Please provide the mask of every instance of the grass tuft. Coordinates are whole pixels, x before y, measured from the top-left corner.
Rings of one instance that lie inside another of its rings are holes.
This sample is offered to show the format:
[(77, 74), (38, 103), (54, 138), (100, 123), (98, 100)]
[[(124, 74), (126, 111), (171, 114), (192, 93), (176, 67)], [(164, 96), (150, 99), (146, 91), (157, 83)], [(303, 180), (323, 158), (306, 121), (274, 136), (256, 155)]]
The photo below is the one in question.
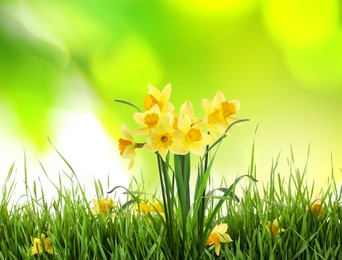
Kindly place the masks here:
[[(205, 246), (198, 251), (198, 233), (191, 230), (198, 225), (189, 213), (187, 222), (182, 217), (183, 212), (170, 212), (176, 216), (173, 220), (172, 227), (174, 231), (172, 246), (168, 239), (163, 212), (159, 212), (153, 202), (161, 202), (157, 194), (149, 195), (144, 192), (143, 184), (134, 192), (129, 188), (120, 187), (115, 190), (115, 194), (124, 193), (127, 198), (122, 202), (117, 201), (114, 207), (106, 208), (105, 213), (93, 214), (94, 205), (92, 199), (101, 200), (102, 196), (109, 199), (107, 192), (99, 180), (93, 180), (97, 194), (96, 198), (88, 198), (71, 167), (63, 157), (72, 174), (61, 173), (58, 183), (53, 183), (56, 195), (51, 201), (45, 200), (44, 187), (40, 181), (25, 185), (25, 200), (21, 199), (16, 203), (9, 204), (15, 188), (13, 173), (16, 168), (14, 162), (8, 171), (7, 177), (2, 189), (0, 204), (0, 259), (181, 259), (319, 259), (338, 259), (342, 254), (341, 243), (342, 233), (341, 216), (342, 189), (335, 184), (333, 171), (329, 180), (328, 188), (320, 194), (318, 200), (313, 192), (314, 184), (308, 185), (306, 181), (307, 164), (302, 171), (295, 168), (293, 152), (289, 164), (289, 173), (286, 179), (277, 171), (279, 157), (271, 164), (269, 181), (263, 185), (262, 192), (257, 187), (257, 183), (250, 181), (245, 187), (229, 186), (223, 179), (221, 188), (207, 193), (207, 202), (204, 217), (210, 220), (211, 226), (206, 228), (206, 232), (210, 231), (213, 224), (228, 223), (228, 233), (234, 242), (229, 243), (221, 243), (221, 255), (216, 257), (213, 246)], [(41, 233), (51, 240), (54, 254), (49, 254), (43, 246), (41, 254), (31, 256), (32, 243), (30, 238), (39, 237)], [(256, 178), (257, 173), (253, 155), (250, 168), (250, 178)], [(152, 205), (147, 213), (139, 210), (139, 203)], [(65, 179), (74, 184), (68, 189), (62, 187)], [(242, 189), (242, 198), (236, 198), (235, 189)], [(43, 174), (49, 176), (41, 163)], [(186, 223), (186, 231), (180, 232)], [(184, 244), (182, 234), (187, 236)], [(272, 229), (270, 233), (265, 225)], [(276, 219), (278, 226), (274, 225)]]

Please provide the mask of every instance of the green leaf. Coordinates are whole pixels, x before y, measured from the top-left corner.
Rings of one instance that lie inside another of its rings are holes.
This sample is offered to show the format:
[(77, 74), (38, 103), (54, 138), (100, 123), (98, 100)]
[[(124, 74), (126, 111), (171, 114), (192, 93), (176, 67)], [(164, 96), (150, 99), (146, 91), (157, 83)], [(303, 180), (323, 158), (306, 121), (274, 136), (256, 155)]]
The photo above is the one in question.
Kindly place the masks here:
[(125, 104), (133, 107), (139, 111), (137, 112), (141, 112), (141, 110), (135, 105), (127, 101), (121, 100), (115, 99), (117, 100), (113, 100), (116, 102)]

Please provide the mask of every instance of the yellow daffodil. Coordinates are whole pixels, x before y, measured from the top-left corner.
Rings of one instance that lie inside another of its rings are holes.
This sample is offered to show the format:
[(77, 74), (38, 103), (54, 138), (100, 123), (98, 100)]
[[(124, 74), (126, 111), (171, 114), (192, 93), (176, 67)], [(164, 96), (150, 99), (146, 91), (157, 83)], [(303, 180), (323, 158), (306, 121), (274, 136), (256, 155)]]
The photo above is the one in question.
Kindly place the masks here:
[(43, 239), (44, 246), (44, 250), (50, 254), (53, 254), (53, 249), (52, 244), (50, 238), (45, 238), (45, 234), (41, 234), (40, 238), (38, 237), (35, 238), (31, 237), (32, 246), (31, 251), (31, 255), (34, 255), (43, 253), (42, 241)]
[(318, 195), (316, 195), (315, 200), (314, 200), (310, 209), (312, 213), (313, 214), (317, 214), (317, 218), (319, 221), (322, 217), (324, 212), (324, 206), (322, 204), (321, 197), (318, 193)]
[(154, 105), (158, 105), (159, 108), (162, 114), (166, 113), (167, 112), (171, 112), (175, 111), (173, 106), (169, 101), (171, 93), (171, 85), (170, 83), (165, 86), (163, 90), (161, 91), (153, 86), (152, 85), (148, 85), (148, 91), (149, 95), (145, 97), (143, 105), (144, 105), (145, 110), (150, 110)]
[(125, 159), (130, 159), (129, 168), (130, 168), (133, 166), (134, 162), (135, 152), (135, 148), (141, 148), (142, 146), (142, 144), (136, 144), (133, 138), (133, 136), (132, 132), (126, 125), (122, 125), (122, 128), (121, 128), (124, 138), (120, 138), (119, 141), (119, 147), (120, 155)]
[(162, 213), (164, 212), (163, 209), (162, 205), (156, 202), (149, 203), (141, 202), (138, 205), (138, 207), (140, 211), (141, 212), (145, 213), (145, 214), (158, 212)]
[(285, 232), (285, 229), (284, 228), (280, 228), (279, 225), (277, 217), (276, 220), (275, 218), (272, 224), (271, 224), (269, 220), (267, 224), (266, 223), (266, 228), (268, 232), (268, 233), (272, 233), (276, 236), (279, 236), (277, 235), (283, 232)]
[(191, 102), (187, 102), (182, 105), (181, 114), (178, 120), (178, 128), (180, 132), (181, 130), (182, 136), (181, 141), (183, 145), (186, 152), (191, 152), (194, 154), (201, 156), (204, 154), (204, 150), (205, 146), (212, 142), (213, 140), (211, 136), (207, 134), (202, 132), (198, 124), (196, 123), (197, 119), (193, 115), (193, 110)]
[(93, 199), (94, 209), (92, 210), (92, 214), (94, 215), (98, 215), (103, 213), (105, 215), (113, 208), (115, 207), (115, 202), (111, 199), (105, 199), (104, 196), (101, 196), (99, 200), (95, 199)]
[(236, 100), (226, 101), (223, 93), (218, 91), (212, 101), (206, 99), (202, 101), (202, 107), (205, 115), (203, 120), (207, 126), (208, 130), (210, 134), (214, 134), (216, 132), (223, 134), (229, 125), (230, 124), (239, 119), (234, 116), (238, 111), (240, 106), (240, 102)]
[(151, 129), (151, 133), (147, 138), (147, 142), (145, 143), (144, 148), (151, 151), (159, 153), (165, 162), (167, 153), (170, 151), (175, 154), (186, 154), (186, 151), (180, 140), (179, 140), (181, 136), (179, 132), (173, 129), (172, 125), (173, 119), (169, 114), (164, 115), (160, 120), (158, 128)]
[(217, 256), (219, 256), (221, 247), (220, 243), (228, 243), (233, 241), (227, 232), (228, 228), (228, 225), (224, 223), (222, 224), (216, 225), (212, 231), (211, 232), (207, 240), (206, 244), (210, 246), (213, 245), (215, 245), (215, 252)]
[(147, 135), (150, 133), (150, 129), (158, 127), (160, 118), (160, 110), (158, 105), (154, 105), (151, 109), (144, 112), (140, 112), (134, 113), (133, 117), (136, 122), (141, 128), (136, 129), (135, 132), (136, 135)]

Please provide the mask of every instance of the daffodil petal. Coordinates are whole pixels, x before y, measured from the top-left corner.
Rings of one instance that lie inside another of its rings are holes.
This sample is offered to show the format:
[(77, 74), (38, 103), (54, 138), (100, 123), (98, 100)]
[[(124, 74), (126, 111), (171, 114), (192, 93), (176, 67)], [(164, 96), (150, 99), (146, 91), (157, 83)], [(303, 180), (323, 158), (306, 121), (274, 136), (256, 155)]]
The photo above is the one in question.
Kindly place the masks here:
[(185, 133), (187, 133), (189, 130), (191, 126), (191, 122), (190, 117), (185, 114), (181, 114), (178, 120), (178, 128), (181, 130)]
[(144, 126), (145, 125), (144, 121), (145, 113), (137, 112), (133, 114), (133, 118), (136, 123), (141, 126)]
[(148, 86), (148, 93), (158, 100), (158, 102), (161, 98), (161, 92), (157, 88), (150, 84)]
[(158, 151), (164, 161), (166, 160), (166, 156), (168, 152), (168, 149), (163, 148), (161, 147)]
[(33, 247), (32, 245), (31, 254), (32, 255), (34, 255), (38, 254), (37, 247), (35, 244)]
[(194, 142), (196, 143), (192, 143), (190, 146), (190, 151), (194, 154), (200, 156), (202, 156), (204, 153), (204, 146), (199, 142)]
[(220, 255), (220, 251), (221, 247), (220, 243), (215, 243), (215, 252), (218, 257)]
[(228, 243), (233, 241), (230, 236), (226, 233), (222, 234), (220, 234), (219, 239), (220, 242), (223, 243)]
[(125, 150), (124, 150), (122, 154), (122, 158), (127, 159), (131, 159), (135, 157), (135, 149), (133, 145), (128, 145)]
[(204, 112), (205, 115), (206, 113), (206, 115), (210, 113), (211, 105), (211, 101), (207, 99), (203, 99), (201, 103), (202, 108)]
[(127, 126), (128, 125), (123, 124), (121, 128), (121, 130), (123, 134), (125, 139), (128, 140), (133, 140), (133, 138), (132, 134), (130, 130)]
[(236, 100), (230, 100), (232, 101), (228, 101), (234, 104), (236, 109), (236, 113), (240, 108), (240, 101)]
[(189, 151), (186, 147), (182, 142), (178, 140), (174, 140), (172, 145), (169, 148), (171, 152), (175, 154), (184, 155), (188, 153)]
[(220, 105), (221, 103), (225, 101), (225, 97), (223, 93), (220, 91), (218, 91), (215, 96), (213, 100), (214, 105), (217, 106), (215, 105)]
[(134, 159), (132, 158), (129, 163), (128, 167), (129, 171), (134, 165)]
[(216, 232), (220, 234), (222, 234), (226, 233), (228, 229), (228, 225), (226, 223), (222, 223), (222, 224), (217, 225), (214, 230), (214, 232)]
[(171, 93), (171, 89), (172, 91), (171, 85), (169, 82), (164, 88), (161, 93), (161, 95), (163, 100), (161, 101), (166, 102), (170, 99)]
[(183, 103), (180, 109), (180, 114), (184, 114), (190, 116), (188, 117), (193, 117), (194, 115), (194, 111), (192, 103), (189, 101), (187, 101)]

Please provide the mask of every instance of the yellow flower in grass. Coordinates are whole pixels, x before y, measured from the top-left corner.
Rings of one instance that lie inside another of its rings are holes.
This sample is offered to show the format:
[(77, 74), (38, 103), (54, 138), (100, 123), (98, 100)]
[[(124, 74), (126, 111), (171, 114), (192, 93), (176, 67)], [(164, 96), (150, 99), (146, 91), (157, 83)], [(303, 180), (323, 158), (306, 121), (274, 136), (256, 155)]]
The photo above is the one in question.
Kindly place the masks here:
[(215, 245), (215, 252), (218, 257), (220, 254), (221, 244), (219, 243), (228, 243), (233, 241), (227, 232), (228, 228), (228, 225), (224, 223), (222, 224), (216, 225), (212, 231), (211, 232), (207, 240), (206, 244), (210, 246), (213, 245)]
[(95, 199), (93, 199), (94, 209), (92, 210), (92, 214), (94, 215), (98, 215), (104, 213), (102, 214), (107, 215), (107, 212), (110, 212), (115, 206), (115, 202), (111, 199), (105, 199), (104, 196), (101, 196), (99, 200)]
[(138, 207), (139, 211), (144, 213), (146, 214), (150, 213), (154, 213), (158, 212), (160, 213), (164, 213), (163, 207), (160, 203), (154, 202), (150, 203), (140, 202), (138, 205)]
[(201, 156), (204, 154), (204, 150), (205, 146), (212, 142), (213, 140), (211, 136), (207, 134), (202, 132), (200, 125), (201, 122), (197, 122), (197, 120), (193, 114), (193, 110), (191, 102), (188, 101), (182, 105), (181, 112), (180, 116), (178, 120), (178, 128), (180, 132), (181, 130), (182, 136), (181, 141), (186, 151), (187, 152), (191, 152), (196, 155)]
[(146, 110), (150, 110), (154, 105), (158, 105), (159, 108), (162, 114), (166, 113), (167, 112), (172, 112), (174, 111), (174, 107), (169, 101), (171, 93), (171, 85), (170, 83), (165, 86), (163, 90), (161, 91), (153, 86), (152, 85), (148, 85), (148, 91), (149, 95), (145, 97), (143, 105), (145, 109)]
[(50, 254), (53, 254), (53, 249), (52, 244), (50, 238), (45, 238), (45, 234), (41, 234), (40, 238), (38, 237), (35, 238), (31, 237), (32, 246), (31, 251), (31, 255), (34, 255), (43, 253), (43, 249), (42, 240), (43, 242), (45, 251)]
[(322, 217), (324, 212), (324, 206), (322, 204), (321, 197), (318, 193), (318, 195), (316, 195), (315, 200), (314, 200), (310, 209), (310, 210), (312, 213), (313, 214), (317, 214), (317, 218), (319, 221)]
[(276, 236), (279, 236), (277, 235), (283, 232), (285, 232), (285, 229), (284, 228), (280, 228), (279, 225), (277, 217), (276, 220), (275, 218), (272, 224), (271, 224), (269, 220), (267, 224), (266, 223), (266, 228), (268, 232), (268, 233), (272, 233)]
[(229, 125), (239, 119), (234, 116), (238, 111), (241, 103), (237, 100), (226, 101), (223, 93), (218, 91), (212, 101), (205, 99), (202, 102), (202, 107), (205, 115), (203, 120), (207, 127), (210, 134), (214, 134), (217, 132), (223, 134)]
[(170, 151), (175, 154), (186, 154), (186, 150), (180, 141), (181, 134), (173, 128), (172, 121), (173, 123), (173, 117), (170, 118), (170, 114), (166, 114), (160, 119), (159, 126), (156, 128), (151, 129), (151, 132), (149, 136), (147, 136), (147, 141), (144, 146), (144, 148), (153, 152), (158, 152), (165, 162), (167, 153)]

